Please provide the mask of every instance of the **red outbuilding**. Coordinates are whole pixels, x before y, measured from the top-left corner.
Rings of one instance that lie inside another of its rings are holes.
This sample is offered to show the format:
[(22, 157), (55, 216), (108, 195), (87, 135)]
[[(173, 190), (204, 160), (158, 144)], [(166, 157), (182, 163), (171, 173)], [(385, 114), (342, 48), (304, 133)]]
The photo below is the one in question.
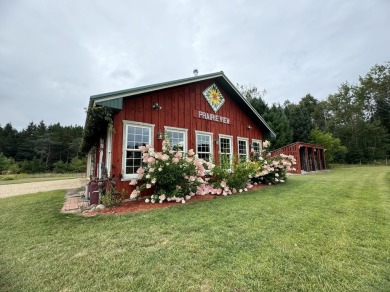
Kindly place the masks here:
[(324, 170), (326, 169), (326, 163), (325, 150), (326, 150), (323, 146), (306, 143), (300, 142), (296, 142), (294, 143), (275, 150), (271, 152), (271, 156), (274, 156), (278, 154), (292, 155), (296, 160), (297, 164), (293, 167), (296, 169), (293, 173), (302, 174), (300, 173), (308, 172)]
[(87, 117), (83, 145), (83, 150), (89, 152), (88, 158), (88, 175), (96, 178), (109, 177), (115, 177), (118, 190), (124, 189), (130, 193), (129, 181), (136, 177), (136, 172), (142, 163), (141, 153), (138, 146), (150, 144), (159, 152), (162, 147), (162, 140), (165, 134), (169, 135), (171, 143), (176, 150), (186, 152), (192, 148), (200, 158), (218, 163), (218, 157), (220, 153), (224, 153), (232, 160), (235, 155), (240, 159), (249, 159), (250, 149), (261, 150), (263, 140), (276, 136), (264, 120), (241, 94), (223, 72), (218, 72), (210, 74), (145, 86), (91, 96)]

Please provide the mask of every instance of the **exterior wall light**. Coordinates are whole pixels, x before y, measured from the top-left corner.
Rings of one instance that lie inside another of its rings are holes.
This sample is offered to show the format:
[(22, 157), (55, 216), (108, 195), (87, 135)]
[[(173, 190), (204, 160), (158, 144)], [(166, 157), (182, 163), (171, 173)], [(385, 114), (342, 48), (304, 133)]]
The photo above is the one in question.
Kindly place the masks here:
[(159, 104), (158, 102), (153, 102), (152, 107), (153, 110), (160, 110), (162, 108)]
[(157, 135), (157, 139), (160, 140), (162, 140), (163, 139), (163, 135), (161, 131), (158, 131)]

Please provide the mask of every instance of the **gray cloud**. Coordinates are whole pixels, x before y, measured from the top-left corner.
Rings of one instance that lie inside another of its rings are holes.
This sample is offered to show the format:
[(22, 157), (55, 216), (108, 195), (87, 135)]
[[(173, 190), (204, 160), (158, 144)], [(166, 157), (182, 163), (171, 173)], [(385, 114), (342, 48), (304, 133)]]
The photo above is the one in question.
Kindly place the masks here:
[(85, 115), (84, 111), (90, 95), (191, 76), (193, 68), (199, 68), (200, 75), (223, 70), (233, 83), (254, 85), (267, 90), (266, 101), (283, 103), (286, 99), (297, 101), (308, 92), (322, 100), (335, 91), (343, 81), (355, 82), (359, 76), (367, 73), (371, 66), (389, 60), (390, 42), (386, 35), (390, 22), (390, 2), (384, 0), (362, 1), (283, 1), (279, 0), (273, 1), (166, 1), (70, 1), (50, 2), (38, 0), (2, 1), (0, 5), (0, 125), (10, 122), (20, 130), (31, 121), (38, 122), (43, 119), (46, 123), (84, 124)]

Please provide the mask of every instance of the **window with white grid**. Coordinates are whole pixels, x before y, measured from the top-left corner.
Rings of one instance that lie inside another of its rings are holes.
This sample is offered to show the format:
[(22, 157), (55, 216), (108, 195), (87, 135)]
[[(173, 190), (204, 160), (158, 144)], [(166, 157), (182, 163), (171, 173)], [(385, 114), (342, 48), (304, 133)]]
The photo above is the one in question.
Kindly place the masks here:
[(200, 132), (196, 131), (196, 154), (197, 152), (199, 158), (203, 159), (206, 161), (211, 161), (212, 159), (212, 133), (202, 132)]
[(176, 128), (170, 127), (165, 127), (165, 132), (168, 136), (170, 141), (171, 147), (171, 149), (178, 152), (183, 152), (181, 153), (187, 152), (187, 129)]
[(252, 148), (255, 152), (260, 153), (261, 151), (261, 146), (262, 142), (261, 140), (257, 140), (253, 139), (252, 142)]
[(153, 129), (154, 125), (140, 123), (130, 122), (124, 122), (124, 127), (123, 166), (123, 174), (122, 172), (124, 178), (132, 178), (136, 177), (136, 172), (138, 168), (142, 166), (142, 161), (143, 159), (142, 154), (139, 148), (141, 146), (151, 145), (152, 141)]
[(220, 162), (221, 164), (226, 163), (227, 163), (231, 164), (232, 162), (233, 155), (232, 138), (231, 136), (220, 135), (219, 138), (219, 150)]
[(249, 156), (247, 155), (249, 154), (248, 147), (248, 139), (246, 138), (238, 138), (238, 158), (240, 162), (244, 162), (248, 160)]

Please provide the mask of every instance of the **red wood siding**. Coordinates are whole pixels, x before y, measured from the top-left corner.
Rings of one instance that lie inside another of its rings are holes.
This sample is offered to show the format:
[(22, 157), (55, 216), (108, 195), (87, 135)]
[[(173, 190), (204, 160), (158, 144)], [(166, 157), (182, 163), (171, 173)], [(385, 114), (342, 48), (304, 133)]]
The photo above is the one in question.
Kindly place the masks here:
[[(155, 125), (153, 141), (153, 145), (156, 150), (161, 151), (161, 144), (162, 140), (157, 140), (157, 131), (164, 132), (164, 126), (174, 127), (188, 129), (188, 149), (195, 149), (195, 130), (209, 132), (213, 133), (213, 147), (214, 151), (213, 156), (216, 160), (219, 147), (215, 142), (219, 134), (234, 136), (232, 141), (234, 153), (236, 156), (238, 147), (237, 137), (249, 138), (249, 149), (253, 139), (263, 140), (262, 131), (260, 127), (252, 120), (245, 113), (228, 95), (219, 85), (215, 82), (225, 99), (225, 102), (216, 114), (230, 119), (231, 124), (227, 124), (193, 117), (193, 111), (198, 110), (211, 114), (215, 114), (203, 95), (202, 92), (215, 81), (208, 80), (195, 83), (157, 91), (150, 93), (128, 98), (123, 100), (123, 108), (114, 118), (114, 127), (112, 153), (112, 174), (119, 178), (122, 168), (123, 120), (153, 124)], [(152, 110), (152, 104), (157, 101), (162, 108), (159, 110)], [(128, 182), (121, 182), (117, 187), (129, 189)], [(246, 127), (250, 125), (252, 129)]]
[(326, 165), (325, 150), (323, 146), (300, 142), (294, 143), (275, 150), (271, 152), (271, 157), (282, 153), (286, 155), (291, 155), (295, 157), (297, 164), (293, 167), (297, 170), (291, 173), (301, 174), (303, 170), (304, 171), (313, 171), (322, 170), (326, 169)]

